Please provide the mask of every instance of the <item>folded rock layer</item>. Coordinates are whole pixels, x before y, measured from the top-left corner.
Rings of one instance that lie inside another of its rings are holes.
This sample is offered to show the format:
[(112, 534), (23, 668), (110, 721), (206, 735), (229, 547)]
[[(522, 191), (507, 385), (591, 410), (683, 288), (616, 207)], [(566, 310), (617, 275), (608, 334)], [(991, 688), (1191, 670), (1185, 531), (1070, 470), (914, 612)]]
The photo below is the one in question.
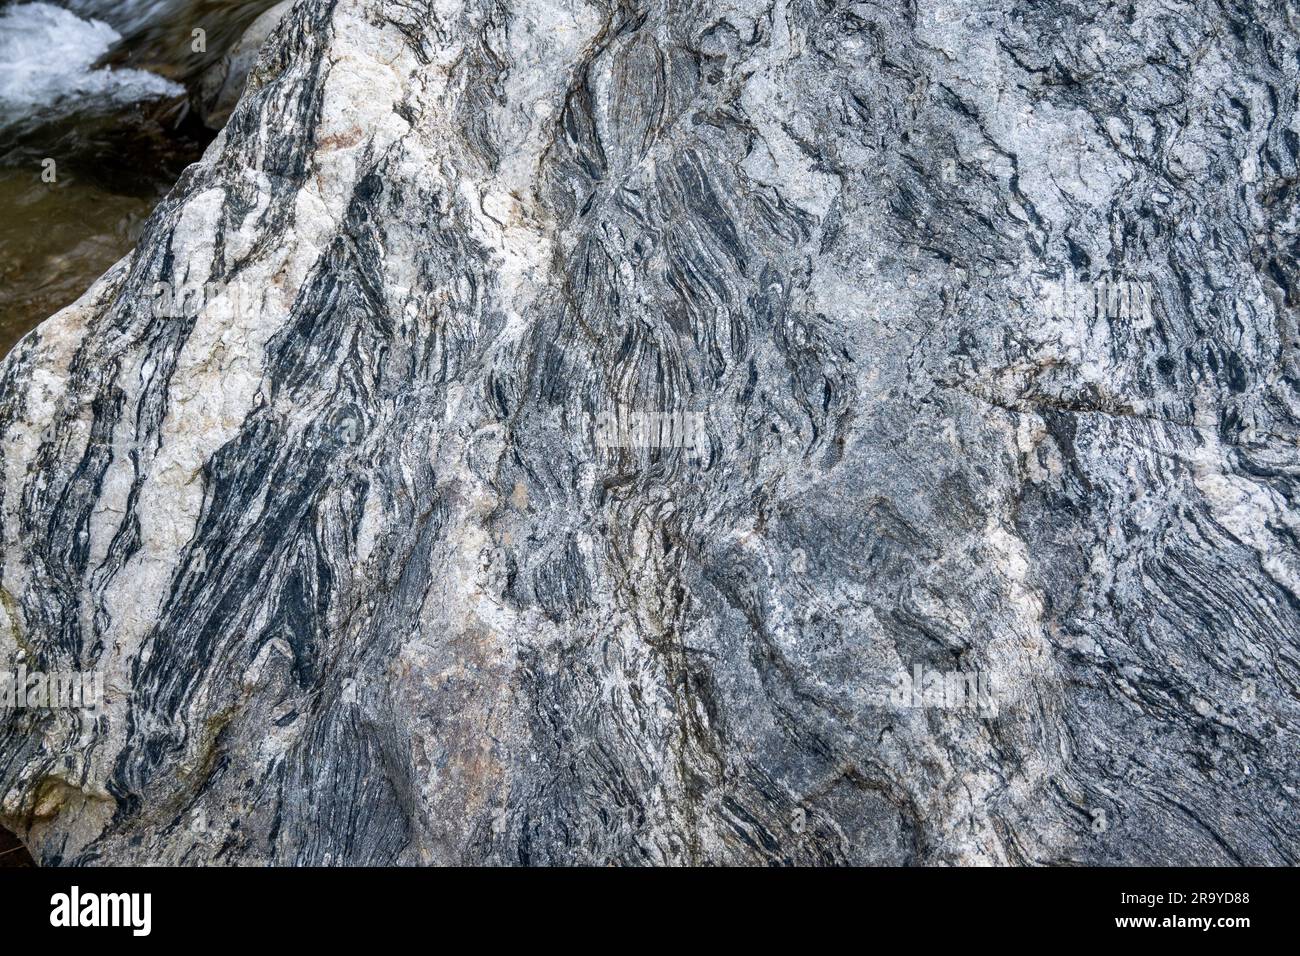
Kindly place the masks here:
[(621, 864), (1295, 864), (1300, 666), (1300, 397), (1297, 393), (1297, 9), (1268, 0), (1118, 3), (517, 0), (298, 0), (273, 34), (228, 125), (152, 216), (137, 249), (5, 360), (0, 411), (0, 653), (30, 669), (103, 673), (98, 709), (12, 709), (0, 721), (0, 819), (48, 863)]

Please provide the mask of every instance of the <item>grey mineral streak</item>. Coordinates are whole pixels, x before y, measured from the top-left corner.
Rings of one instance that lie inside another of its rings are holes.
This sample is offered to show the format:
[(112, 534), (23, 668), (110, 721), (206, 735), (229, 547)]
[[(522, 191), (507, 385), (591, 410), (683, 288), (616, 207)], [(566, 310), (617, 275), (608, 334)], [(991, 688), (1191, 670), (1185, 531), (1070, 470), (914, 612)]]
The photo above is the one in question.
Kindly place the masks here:
[[(1296, 864), (1300, 694), (1300, 429), (1297, 64), (1300, 11), (1288, 0), (1112, 3), (516, 0), (299, 0), (274, 32), (227, 127), (154, 214), (136, 250), (7, 357), (0, 386), (0, 667), (103, 673), (106, 697), (97, 709), (13, 710), (0, 716), (0, 818), (46, 863), (557, 863)], [(159, 309), (157, 286), (213, 290), (187, 310)], [(980, 693), (944, 697), (954, 675)]]

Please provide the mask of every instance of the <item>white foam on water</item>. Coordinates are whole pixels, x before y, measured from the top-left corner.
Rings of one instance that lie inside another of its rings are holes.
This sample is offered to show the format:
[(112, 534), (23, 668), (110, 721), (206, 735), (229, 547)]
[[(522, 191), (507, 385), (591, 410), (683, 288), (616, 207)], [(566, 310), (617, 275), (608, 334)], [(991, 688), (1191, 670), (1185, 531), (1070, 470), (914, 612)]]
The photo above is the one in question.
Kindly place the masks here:
[(102, 100), (114, 105), (183, 94), (183, 87), (146, 71), (134, 69), (92, 69), (93, 63), (121, 37), (110, 25), (98, 20), (84, 20), (72, 12), (39, 1), (0, 9), (0, 121), (45, 108), (79, 106), (87, 100)]
[(71, 10), (83, 18), (105, 21), (121, 32), (127, 33), (145, 27), (190, 1), (188, 0), (61, 0), (57, 5)]

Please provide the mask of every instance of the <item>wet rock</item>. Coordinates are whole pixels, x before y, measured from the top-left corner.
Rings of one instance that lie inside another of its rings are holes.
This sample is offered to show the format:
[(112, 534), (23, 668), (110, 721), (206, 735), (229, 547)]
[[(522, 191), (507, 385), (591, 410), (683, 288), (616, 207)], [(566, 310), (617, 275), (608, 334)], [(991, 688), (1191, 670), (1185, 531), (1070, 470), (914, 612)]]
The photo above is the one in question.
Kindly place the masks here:
[(1111, 7), (797, 2), (421, 4), (343, 0), (297, 3), (273, 38), (238, 114), (152, 217), (135, 251), (5, 360), (0, 415), (0, 653), (44, 669), (101, 670), (107, 697), (97, 711), (14, 712), (0, 728), (0, 819), (46, 863), (1295, 863), (1300, 599), (1297, 511), (1296, 32), (1274, 4)]
[(205, 70), (199, 78), (195, 101), (200, 118), (210, 129), (219, 130), (225, 125), (244, 91), (248, 76), (256, 64), (264, 44), (292, 4), (292, 0), (283, 0), (257, 17), (242, 36), (223, 57)]

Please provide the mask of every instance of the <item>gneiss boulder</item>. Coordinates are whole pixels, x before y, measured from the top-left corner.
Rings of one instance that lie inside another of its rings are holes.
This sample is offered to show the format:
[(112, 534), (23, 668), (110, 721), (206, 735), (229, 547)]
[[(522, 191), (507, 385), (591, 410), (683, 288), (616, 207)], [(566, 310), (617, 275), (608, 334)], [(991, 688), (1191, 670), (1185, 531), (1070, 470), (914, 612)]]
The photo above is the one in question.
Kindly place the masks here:
[(96, 710), (13, 711), (0, 724), (0, 818), (46, 863), (1295, 863), (1300, 559), (1297, 549), (1296, 35), (1276, 5), (1097, 8), (814, 3), (338, 2), (295, 3), (222, 133), (154, 214), (135, 252), (21, 343), (4, 363), (0, 424), (0, 651), (36, 670), (102, 671), (106, 701)]

